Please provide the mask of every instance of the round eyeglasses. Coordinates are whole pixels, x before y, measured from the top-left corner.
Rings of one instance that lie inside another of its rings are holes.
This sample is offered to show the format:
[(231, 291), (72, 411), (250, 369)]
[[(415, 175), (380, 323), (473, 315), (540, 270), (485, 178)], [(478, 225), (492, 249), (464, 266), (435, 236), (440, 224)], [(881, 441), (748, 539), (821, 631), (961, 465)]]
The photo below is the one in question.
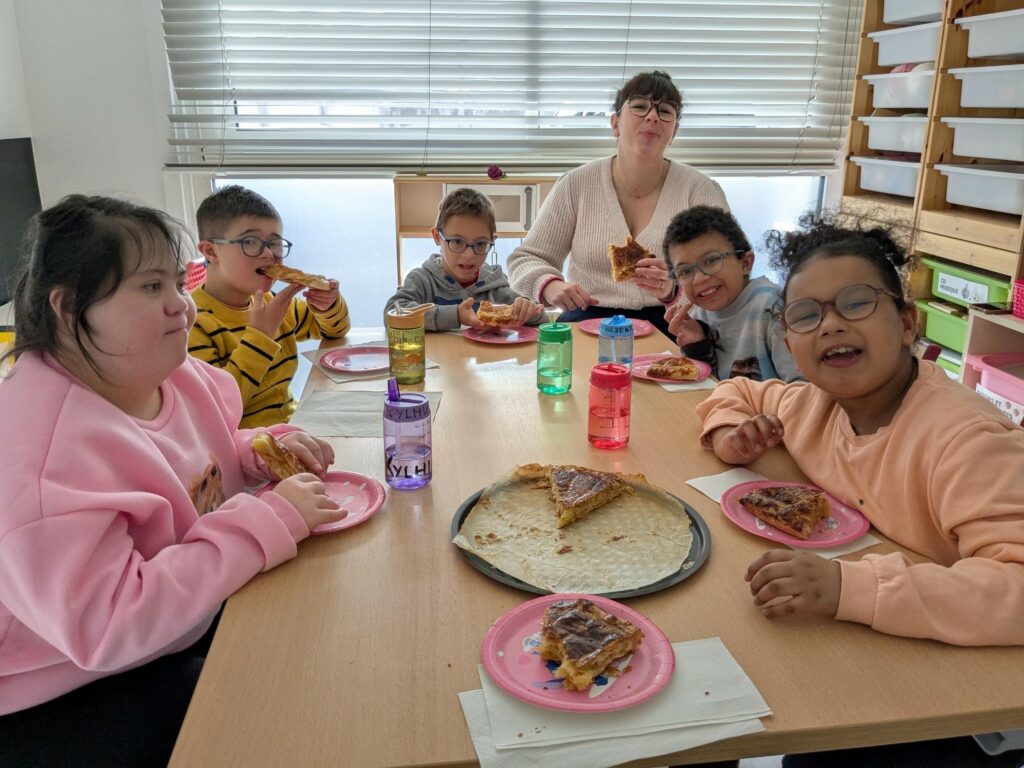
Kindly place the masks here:
[(254, 258), (261, 256), (268, 247), (275, 257), (283, 259), (288, 255), (293, 244), (288, 240), (281, 238), (266, 240), (253, 236), (247, 236), (242, 238), (230, 239), (208, 238), (209, 242), (220, 244), (236, 244), (240, 245), (243, 253), (247, 256)]
[(787, 329), (796, 333), (808, 333), (818, 328), (823, 321), (826, 307), (832, 306), (843, 319), (854, 321), (864, 319), (873, 314), (878, 304), (878, 297), (883, 294), (891, 297), (900, 309), (903, 305), (903, 298), (890, 291), (865, 284), (857, 284), (844, 287), (838, 292), (833, 300), (824, 302), (809, 298), (801, 299), (788, 303), (781, 312), (781, 319)]
[(691, 264), (685, 263), (676, 265), (673, 269), (673, 273), (677, 282), (686, 283), (691, 282), (698, 270), (705, 275), (709, 276), (720, 272), (723, 266), (725, 258), (729, 256), (741, 256), (747, 253), (743, 248), (729, 252), (712, 252), (705, 254), (697, 264)]
[(638, 98), (627, 101), (627, 107), (632, 114), (638, 117), (644, 118), (650, 113), (651, 109), (655, 109), (658, 117), (662, 122), (672, 123), (678, 120), (678, 107), (674, 104), (667, 102), (655, 102), (649, 99)]
[(487, 256), (495, 246), (494, 241), (481, 240), (470, 243), (463, 238), (459, 237), (446, 237), (440, 230), (438, 234), (452, 253), (459, 254), (465, 252), (467, 248), (471, 248), (474, 254), (478, 256)]

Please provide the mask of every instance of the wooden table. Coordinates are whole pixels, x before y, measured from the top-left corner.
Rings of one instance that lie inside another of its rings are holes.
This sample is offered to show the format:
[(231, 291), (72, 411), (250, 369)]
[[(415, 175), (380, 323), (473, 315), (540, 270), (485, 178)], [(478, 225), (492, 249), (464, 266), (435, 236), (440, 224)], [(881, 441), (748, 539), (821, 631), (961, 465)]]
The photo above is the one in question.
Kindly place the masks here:
[[(428, 355), (442, 366), (428, 371), (424, 389), (445, 392), (433, 425), (433, 482), (412, 492), (391, 491), (383, 509), (367, 523), (341, 533), (306, 540), (293, 560), (252, 581), (229, 600), (172, 758), (171, 766), (380, 766), (473, 765), (476, 758), (456, 693), (480, 687), (477, 670), (481, 640), (494, 620), (531, 596), (497, 583), (473, 569), (450, 542), (451, 519), (460, 503), (514, 465), (528, 462), (575, 463), (608, 470), (638, 472), (691, 503), (706, 520), (712, 535), (711, 557), (700, 571), (674, 588), (629, 601), (677, 642), (719, 635), (774, 710), (765, 732), (708, 745), (676, 756), (636, 762), (639, 767), (944, 737), (1024, 726), (1024, 648), (965, 648), (883, 635), (861, 625), (822, 619), (768, 622), (753, 606), (743, 576), (746, 566), (770, 544), (738, 529), (722, 516), (716, 503), (683, 483), (689, 478), (723, 471), (726, 467), (697, 444), (699, 425), (693, 409), (706, 393), (669, 393), (653, 382), (634, 384), (631, 444), (624, 450), (605, 453), (588, 445), (585, 429), (587, 374), (596, 356), (596, 339), (575, 330), (574, 388), (566, 397), (544, 397), (535, 389), (535, 346), (488, 346), (453, 335), (429, 334)], [(382, 439), (334, 439), (338, 466), (383, 479)], [(802, 478), (787, 453), (775, 448), (752, 468), (777, 480)], [(385, 380), (335, 385), (314, 369), (306, 390), (345, 388), (384, 391)], [(666, 351), (669, 342), (657, 334), (636, 341), (636, 353)], [(885, 542), (873, 551), (893, 551)]]

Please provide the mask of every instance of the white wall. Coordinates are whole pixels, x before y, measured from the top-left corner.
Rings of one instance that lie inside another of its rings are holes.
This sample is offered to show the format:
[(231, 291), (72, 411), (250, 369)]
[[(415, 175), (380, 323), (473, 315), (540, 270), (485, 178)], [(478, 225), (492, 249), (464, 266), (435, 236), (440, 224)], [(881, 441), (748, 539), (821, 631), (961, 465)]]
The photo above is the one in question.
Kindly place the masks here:
[[(73, 192), (114, 194), (164, 209), (165, 193), (161, 172), (166, 140), (166, 114), (169, 108), (169, 87), (163, 55), (158, 0), (13, 0), (40, 192), (44, 207)], [(2, 4), (10, 5), (12, 0), (0, 0)]]
[(0, 139), (26, 138), (31, 136), (28, 104), (26, 98), (21, 57), (13, 0), (0, 0), (0, 95)]

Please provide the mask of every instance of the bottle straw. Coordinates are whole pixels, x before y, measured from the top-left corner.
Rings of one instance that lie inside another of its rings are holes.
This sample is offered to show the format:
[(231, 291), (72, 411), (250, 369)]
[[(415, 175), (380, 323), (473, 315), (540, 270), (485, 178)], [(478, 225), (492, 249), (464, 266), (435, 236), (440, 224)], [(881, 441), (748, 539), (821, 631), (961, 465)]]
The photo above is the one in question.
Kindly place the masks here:
[(400, 392), (397, 380), (395, 377), (389, 377), (387, 385), (387, 400), (390, 402), (396, 402), (400, 400)]

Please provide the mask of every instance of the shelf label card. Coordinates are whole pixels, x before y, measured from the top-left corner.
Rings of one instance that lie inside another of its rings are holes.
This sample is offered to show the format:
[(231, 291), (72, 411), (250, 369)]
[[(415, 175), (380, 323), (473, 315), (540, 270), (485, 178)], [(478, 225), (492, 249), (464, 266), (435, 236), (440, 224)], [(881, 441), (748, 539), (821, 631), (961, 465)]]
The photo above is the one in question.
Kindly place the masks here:
[(976, 385), (976, 392), (983, 397), (991, 402), (1013, 423), (1019, 425), (1024, 424), (1024, 405), (989, 390), (980, 385)]
[(977, 283), (945, 273), (939, 272), (936, 291), (940, 295), (951, 297), (969, 304), (986, 303), (989, 299), (989, 286), (982, 283)]

